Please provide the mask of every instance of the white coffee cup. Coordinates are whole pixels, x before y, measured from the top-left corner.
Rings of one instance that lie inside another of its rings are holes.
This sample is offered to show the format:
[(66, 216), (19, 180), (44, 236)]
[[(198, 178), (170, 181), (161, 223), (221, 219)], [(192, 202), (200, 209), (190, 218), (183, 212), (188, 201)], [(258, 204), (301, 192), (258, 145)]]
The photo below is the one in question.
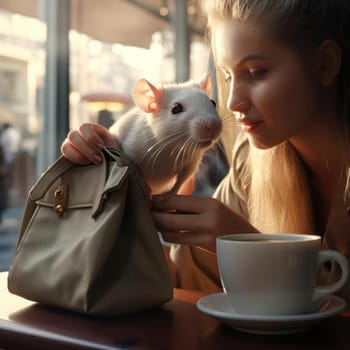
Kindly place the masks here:
[[(222, 236), (217, 238), (217, 257), (221, 281), (224, 291), (230, 299), (235, 312), (242, 314), (259, 315), (283, 315), (302, 314), (310, 312), (313, 305), (342, 288), (348, 278), (348, 260), (338, 252), (333, 250), (321, 250), (321, 238), (316, 235), (290, 234), (268, 234), (262, 233), (248, 234), (235, 234)], [(333, 284), (325, 286), (317, 285), (318, 273), (321, 266), (330, 261), (334, 261), (341, 267), (341, 277)]]

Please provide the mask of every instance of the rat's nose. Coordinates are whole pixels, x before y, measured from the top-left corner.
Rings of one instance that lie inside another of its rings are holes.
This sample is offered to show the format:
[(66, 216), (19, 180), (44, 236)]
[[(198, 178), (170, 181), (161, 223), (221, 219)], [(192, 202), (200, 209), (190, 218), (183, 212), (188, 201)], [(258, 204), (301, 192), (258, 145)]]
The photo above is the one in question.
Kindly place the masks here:
[(219, 122), (216, 120), (211, 120), (207, 122), (205, 126), (206, 129), (211, 136), (212, 138), (216, 137), (216, 136), (221, 129), (221, 123), (217, 123)]
[(222, 128), (222, 124), (220, 119), (218, 118), (211, 118), (211, 119), (204, 121), (200, 122), (198, 126), (199, 135), (201, 139), (211, 140), (217, 138), (220, 133)]

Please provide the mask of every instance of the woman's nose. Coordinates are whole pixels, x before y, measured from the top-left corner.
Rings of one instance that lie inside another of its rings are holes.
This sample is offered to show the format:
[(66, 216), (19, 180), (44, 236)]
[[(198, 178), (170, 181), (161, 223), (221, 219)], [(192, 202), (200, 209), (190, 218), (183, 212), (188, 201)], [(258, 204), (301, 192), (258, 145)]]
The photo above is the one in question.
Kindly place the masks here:
[(242, 113), (246, 113), (250, 107), (250, 103), (248, 99), (247, 95), (244, 91), (244, 87), (242, 85), (238, 86), (232, 83), (231, 83), (227, 104), (228, 109), (234, 112)]

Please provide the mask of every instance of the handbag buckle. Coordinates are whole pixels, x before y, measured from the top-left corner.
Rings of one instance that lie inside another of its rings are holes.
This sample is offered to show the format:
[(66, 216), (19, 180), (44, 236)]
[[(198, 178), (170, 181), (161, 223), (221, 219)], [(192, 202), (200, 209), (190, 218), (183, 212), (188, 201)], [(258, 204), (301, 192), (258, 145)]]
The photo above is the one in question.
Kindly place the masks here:
[(63, 184), (59, 184), (57, 188), (54, 193), (54, 199), (55, 197), (54, 204), (54, 209), (56, 213), (58, 216), (62, 216), (66, 210), (66, 207), (68, 195), (68, 186)]

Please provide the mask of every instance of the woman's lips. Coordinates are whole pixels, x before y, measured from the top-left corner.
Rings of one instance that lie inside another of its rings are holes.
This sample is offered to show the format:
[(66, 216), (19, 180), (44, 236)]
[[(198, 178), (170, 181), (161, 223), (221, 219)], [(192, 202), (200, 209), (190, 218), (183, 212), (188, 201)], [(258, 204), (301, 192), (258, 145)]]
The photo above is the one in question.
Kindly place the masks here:
[(242, 121), (241, 120), (241, 125), (244, 130), (244, 131), (248, 132), (252, 132), (254, 130), (261, 124), (262, 124), (262, 121), (251, 122), (245, 121), (246, 122)]

